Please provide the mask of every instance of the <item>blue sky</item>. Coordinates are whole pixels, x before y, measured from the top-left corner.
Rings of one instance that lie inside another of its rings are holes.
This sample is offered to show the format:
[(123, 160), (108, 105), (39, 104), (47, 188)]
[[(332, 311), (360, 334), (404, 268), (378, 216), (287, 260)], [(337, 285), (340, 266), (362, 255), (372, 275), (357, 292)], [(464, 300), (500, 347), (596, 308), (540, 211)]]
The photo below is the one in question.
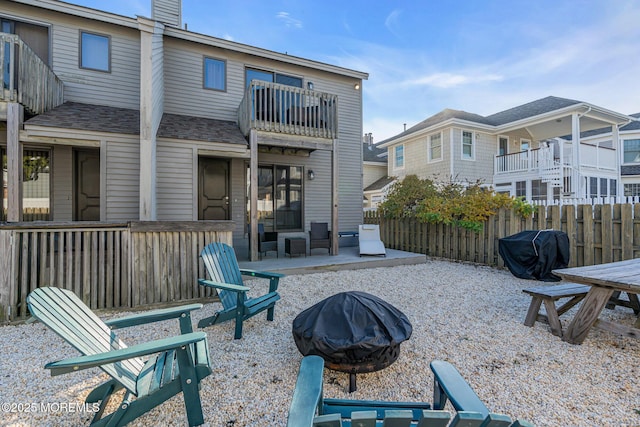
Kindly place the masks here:
[[(626, 114), (640, 112), (640, 2), (633, 0), (461, 0), (457, 1), (435, 0), (357, 0), (312, 2), (307, 0), (232, 1), (182, 0), (183, 21), (193, 31), (370, 73), (363, 86), (364, 133), (372, 132), (375, 143), (401, 132), (405, 123), (409, 127), (447, 107), (487, 115), (550, 95), (580, 100)], [(71, 2), (127, 16), (150, 16), (151, 0), (72, 0)]]

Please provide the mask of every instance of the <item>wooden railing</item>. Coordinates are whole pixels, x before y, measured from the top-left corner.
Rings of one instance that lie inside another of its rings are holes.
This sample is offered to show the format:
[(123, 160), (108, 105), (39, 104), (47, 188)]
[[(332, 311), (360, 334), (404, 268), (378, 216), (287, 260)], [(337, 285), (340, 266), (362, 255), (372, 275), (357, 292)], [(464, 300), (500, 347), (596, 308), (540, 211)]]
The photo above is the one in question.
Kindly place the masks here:
[(238, 110), (238, 120), (240, 128), (244, 135), (248, 135), (250, 129), (271, 132), (331, 139), (337, 138), (337, 95), (257, 80), (252, 80), (246, 90)]
[(2, 64), (2, 73), (0, 73), (0, 101), (21, 103), (27, 111), (33, 114), (39, 114), (49, 110), (63, 103), (63, 83), (55, 74), (16, 34), (0, 33), (0, 64)]
[(199, 221), (194, 222), (70, 223), (23, 223), (0, 226), (0, 322), (24, 318), (28, 315), (25, 299), (29, 293), (37, 287), (54, 286), (72, 290), (93, 309), (132, 308), (145, 305), (197, 299), (212, 294), (197, 284), (197, 279), (206, 274), (198, 255), (206, 244), (216, 241), (232, 244), (233, 221)]
[(423, 223), (413, 218), (391, 219), (380, 217), (377, 212), (364, 212), (364, 222), (380, 224), (381, 237), (386, 247), (436, 257), (502, 267), (504, 263), (498, 252), (498, 239), (526, 230), (537, 230), (552, 229), (566, 232), (569, 237), (570, 247), (570, 267), (598, 264), (636, 258), (640, 257), (640, 204), (616, 204), (614, 205), (589, 205), (539, 206), (531, 217), (521, 218), (512, 211), (503, 209), (486, 221), (482, 231), (478, 233), (451, 225)]

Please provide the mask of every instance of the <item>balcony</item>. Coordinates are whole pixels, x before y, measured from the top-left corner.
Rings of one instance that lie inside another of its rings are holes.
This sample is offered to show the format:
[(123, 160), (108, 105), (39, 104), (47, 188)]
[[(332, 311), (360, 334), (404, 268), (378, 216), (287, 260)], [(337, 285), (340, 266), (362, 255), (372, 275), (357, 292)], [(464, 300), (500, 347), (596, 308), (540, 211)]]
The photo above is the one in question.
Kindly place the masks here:
[(337, 138), (337, 95), (264, 81), (252, 80), (246, 90), (238, 111), (238, 122), (243, 135), (248, 136), (250, 129), (283, 134), (305, 136), (314, 138), (333, 139)]
[(63, 103), (63, 83), (55, 74), (16, 34), (0, 33), (0, 62), (4, 71), (0, 74), (0, 102), (19, 102), (30, 114), (39, 114), (49, 110)]

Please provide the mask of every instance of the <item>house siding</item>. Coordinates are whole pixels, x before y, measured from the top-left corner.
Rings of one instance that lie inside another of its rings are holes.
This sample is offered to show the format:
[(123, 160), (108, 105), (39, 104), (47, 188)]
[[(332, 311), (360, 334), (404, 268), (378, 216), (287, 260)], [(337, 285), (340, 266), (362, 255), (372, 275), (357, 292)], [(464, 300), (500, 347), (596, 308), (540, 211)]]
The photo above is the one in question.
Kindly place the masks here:
[(103, 199), (106, 203), (106, 221), (137, 220), (139, 216), (139, 181), (140, 157), (139, 142), (136, 138), (126, 141), (106, 141), (107, 146), (106, 165), (106, 174), (107, 178), (106, 189), (106, 195)]
[(194, 182), (194, 148), (189, 145), (158, 141), (157, 150), (157, 220), (191, 221), (197, 219), (196, 210), (194, 206), (194, 192), (197, 192), (197, 182)]
[(181, 0), (152, 0), (152, 18), (176, 27), (180, 27), (181, 23)]

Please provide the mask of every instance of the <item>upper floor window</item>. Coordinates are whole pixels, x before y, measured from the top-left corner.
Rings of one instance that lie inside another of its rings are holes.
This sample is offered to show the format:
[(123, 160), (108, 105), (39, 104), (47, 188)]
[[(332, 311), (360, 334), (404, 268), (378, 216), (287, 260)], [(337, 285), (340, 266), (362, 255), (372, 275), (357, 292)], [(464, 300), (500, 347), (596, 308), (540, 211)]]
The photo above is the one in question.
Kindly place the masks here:
[(640, 139), (631, 139), (629, 140), (624, 140), (624, 144), (623, 147), (624, 151), (623, 160), (624, 163), (640, 163)]
[(224, 91), (226, 90), (226, 61), (213, 58), (204, 57), (204, 64), (203, 81), (204, 88), (209, 89)]
[(250, 84), (251, 80), (259, 80), (281, 84), (291, 86), (302, 88), (303, 84), (303, 79), (299, 77), (292, 76), (269, 71), (258, 70), (256, 69), (246, 68), (246, 87)]
[(403, 168), (404, 166), (404, 146), (402, 145), (398, 145), (400, 146), (396, 146), (394, 151), (395, 155), (395, 168)]
[(429, 136), (429, 148), (428, 146), (429, 161), (442, 160), (442, 134), (440, 133)]
[(501, 156), (506, 155), (508, 152), (508, 138), (506, 137), (499, 137), (498, 151), (498, 155)]
[(474, 136), (472, 132), (468, 131), (462, 131), (462, 159), (474, 159)]
[(110, 72), (110, 37), (103, 35), (81, 31), (80, 36), (80, 67), (82, 68), (100, 71)]

